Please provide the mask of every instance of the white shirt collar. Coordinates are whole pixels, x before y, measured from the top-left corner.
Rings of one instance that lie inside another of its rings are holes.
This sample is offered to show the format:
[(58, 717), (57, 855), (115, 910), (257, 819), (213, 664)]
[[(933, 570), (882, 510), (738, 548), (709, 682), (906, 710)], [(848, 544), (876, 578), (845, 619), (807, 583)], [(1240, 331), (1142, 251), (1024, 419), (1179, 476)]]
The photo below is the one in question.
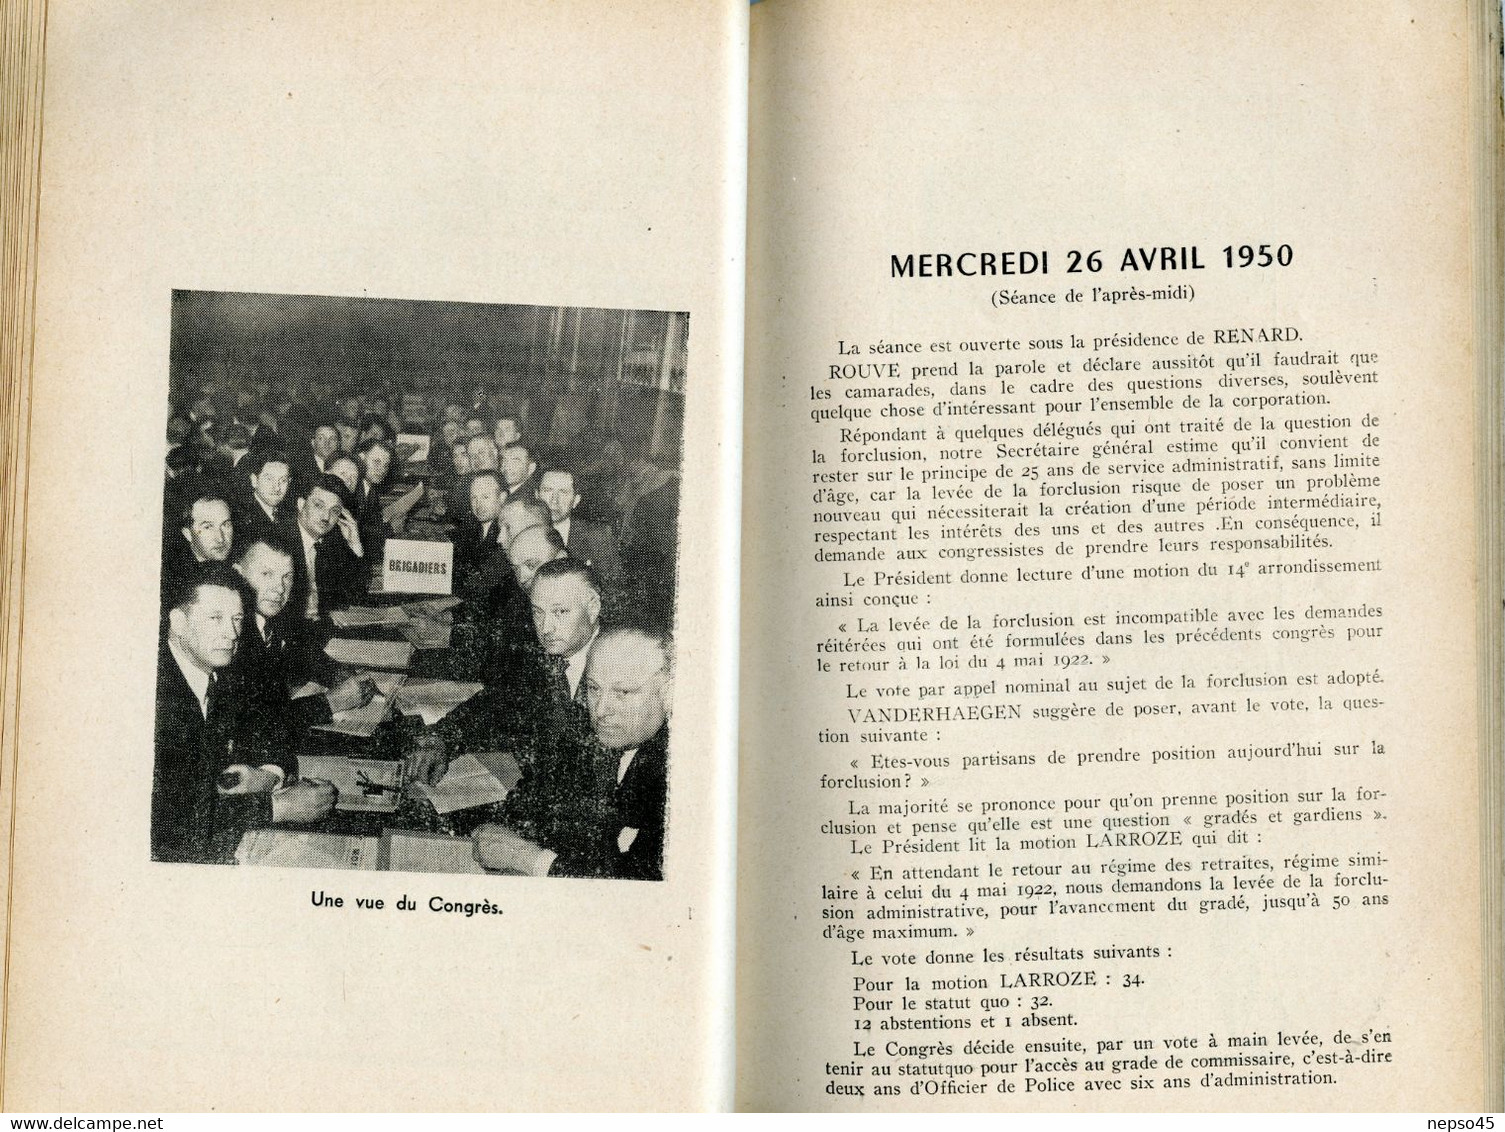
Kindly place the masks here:
[(636, 746), (625, 750), (620, 754), (617, 772), (617, 781), (619, 785), (622, 783), (634, 757), (638, 749)]
[(562, 540), (567, 544), (571, 525), (571, 517), (567, 515), (565, 519), (555, 524), (554, 527), (559, 534)]

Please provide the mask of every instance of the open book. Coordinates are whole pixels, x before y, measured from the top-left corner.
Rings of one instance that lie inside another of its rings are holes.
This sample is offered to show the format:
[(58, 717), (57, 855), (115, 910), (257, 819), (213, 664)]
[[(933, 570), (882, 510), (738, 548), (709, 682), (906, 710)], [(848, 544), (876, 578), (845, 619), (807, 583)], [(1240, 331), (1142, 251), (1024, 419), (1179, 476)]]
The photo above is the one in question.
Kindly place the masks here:
[[(1501, 1105), (1499, 6), (1426, 0), (1173, 6), (1144, 3), (549, 3), (360, 4), (54, 2), (31, 1), (4, 9), (4, 719), (6, 943), (2, 1104), (10, 1110), (721, 1108), (872, 1111), (1473, 1110)], [(377, 707), (357, 671), (379, 653), (427, 696)], [(339, 805), (319, 766), (352, 773)]]

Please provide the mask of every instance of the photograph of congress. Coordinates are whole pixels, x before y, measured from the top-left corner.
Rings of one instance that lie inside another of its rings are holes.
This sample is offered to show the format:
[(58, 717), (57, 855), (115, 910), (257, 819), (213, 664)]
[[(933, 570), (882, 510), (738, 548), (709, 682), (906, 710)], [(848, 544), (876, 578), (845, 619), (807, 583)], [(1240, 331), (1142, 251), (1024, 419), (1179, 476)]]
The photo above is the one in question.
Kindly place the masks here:
[(673, 633), (688, 315), (675, 312), (191, 291), (173, 293), (166, 437), (160, 623), (150, 841), (154, 861), (645, 880), (662, 880), (674, 658)]

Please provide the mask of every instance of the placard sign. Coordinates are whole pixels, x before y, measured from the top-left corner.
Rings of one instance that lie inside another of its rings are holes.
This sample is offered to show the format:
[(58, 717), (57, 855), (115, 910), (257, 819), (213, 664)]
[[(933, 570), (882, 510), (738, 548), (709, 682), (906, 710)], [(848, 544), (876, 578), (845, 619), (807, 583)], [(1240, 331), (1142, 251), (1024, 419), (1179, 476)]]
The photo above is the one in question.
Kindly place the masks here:
[(383, 592), (450, 595), (452, 588), (452, 569), (453, 545), (449, 542), (389, 539), (385, 543), (383, 567)]
[(396, 438), (396, 450), (403, 462), (420, 463), (427, 461), (430, 452), (431, 438), (425, 434), (400, 433)]

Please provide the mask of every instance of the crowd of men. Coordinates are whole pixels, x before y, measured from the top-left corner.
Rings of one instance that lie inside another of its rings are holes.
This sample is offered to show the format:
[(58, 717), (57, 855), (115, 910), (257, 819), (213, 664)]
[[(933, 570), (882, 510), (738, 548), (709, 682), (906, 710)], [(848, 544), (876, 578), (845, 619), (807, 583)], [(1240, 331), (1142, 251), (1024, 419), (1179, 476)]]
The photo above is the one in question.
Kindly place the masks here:
[[(436, 726), (402, 734), (404, 777), (438, 784), (455, 756), (468, 750), (511, 750), (522, 774), (496, 821), (473, 832), (474, 857), (486, 867), (524, 874), (661, 879), (665, 816), (667, 745), (674, 662), (672, 638), (678, 474), (642, 457), (632, 462), (610, 436), (545, 453), (525, 436), (520, 416), (494, 407), (483, 390), (465, 402), (388, 396), (371, 390), (321, 401), (318, 390), (228, 390), (209, 385), (191, 392), (169, 417), (162, 561), (162, 615), (152, 807), (152, 853), (158, 861), (229, 862), (246, 830), (268, 825), (317, 826), (337, 802), (333, 785), (299, 778), (297, 760), (312, 727), (369, 702), (376, 690), (371, 678), (339, 669), (325, 654), (332, 611), (367, 603), (387, 538), (444, 537), (452, 541), (456, 598), (450, 647), (432, 660), (430, 674), (482, 683), (483, 690)], [(392, 491), (409, 453), (396, 439), (421, 433), (429, 439), (423, 492)], [(293, 697), (311, 683), (325, 690)]]

